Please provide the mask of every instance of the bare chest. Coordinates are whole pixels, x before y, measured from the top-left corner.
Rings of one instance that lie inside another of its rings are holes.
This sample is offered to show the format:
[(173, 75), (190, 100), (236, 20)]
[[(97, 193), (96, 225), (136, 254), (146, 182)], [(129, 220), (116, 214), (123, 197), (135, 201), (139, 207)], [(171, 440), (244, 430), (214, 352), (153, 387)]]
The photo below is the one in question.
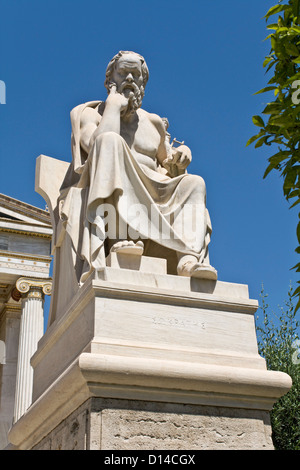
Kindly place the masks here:
[(136, 122), (129, 125), (122, 123), (121, 128), (121, 135), (134, 153), (139, 154), (150, 157), (153, 160), (156, 156), (157, 152), (160, 142), (160, 137), (159, 133), (155, 127), (149, 119), (141, 118)]

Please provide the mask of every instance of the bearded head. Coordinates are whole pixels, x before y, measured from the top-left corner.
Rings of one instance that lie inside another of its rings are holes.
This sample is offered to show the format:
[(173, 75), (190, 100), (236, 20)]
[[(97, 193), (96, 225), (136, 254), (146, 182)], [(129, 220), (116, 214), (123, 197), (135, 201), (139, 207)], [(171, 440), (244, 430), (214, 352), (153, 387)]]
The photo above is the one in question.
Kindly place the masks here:
[(134, 52), (128, 51), (121, 51), (115, 55), (109, 63), (106, 70), (106, 76), (104, 84), (106, 88), (108, 93), (109, 93), (111, 86), (115, 84), (112, 77), (114, 71), (119, 59), (125, 55), (133, 55), (140, 62), (142, 75), (142, 82), (139, 87), (133, 80), (131, 83), (126, 82), (122, 83), (117, 91), (125, 94), (126, 91), (131, 91), (128, 102), (128, 106), (124, 113), (129, 114), (134, 113), (137, 109), (141, 107), (143, 98), (145, 93), (145, 87), (149, 77), (149, 71), (145, 59), (141, 55)]

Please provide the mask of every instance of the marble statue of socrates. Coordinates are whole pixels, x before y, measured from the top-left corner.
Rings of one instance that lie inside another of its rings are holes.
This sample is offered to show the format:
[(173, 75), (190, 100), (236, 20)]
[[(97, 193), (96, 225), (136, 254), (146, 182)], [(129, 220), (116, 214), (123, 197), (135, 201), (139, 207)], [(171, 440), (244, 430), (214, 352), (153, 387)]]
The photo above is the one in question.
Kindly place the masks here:
[(210, 279), (217, 279), (217, 272), (209, 263), (208, 248), (211, 232), (211, 224), (206, 205), (206, 192), (204, 180), (199, 176), (188, 174), (186, 169), (191, 161), (191, 150), (185, 145), (171, 146), (167, 119), (145, 111), (141, 107), (149, 72), (144, 58), (139, 54), (128, 51), (120, 51), (109, 63), (106, 72), (105, 85), (108, 95), (105, 101), (91, 101), (75, 107), (71, 112), (72, 136), (72, 165), (60, 194), (60, 215), (65, 231), (65, 237), (62, 257), (69, 258), (67, 245), (72, 252), (72, 264), (75, 269), (78, 282), (82, 283), (93, 271), (105, 266), (105, 259), (111, 250), (131, 253), (143, 251), (144, 255), (167, 259), (168, 273)]

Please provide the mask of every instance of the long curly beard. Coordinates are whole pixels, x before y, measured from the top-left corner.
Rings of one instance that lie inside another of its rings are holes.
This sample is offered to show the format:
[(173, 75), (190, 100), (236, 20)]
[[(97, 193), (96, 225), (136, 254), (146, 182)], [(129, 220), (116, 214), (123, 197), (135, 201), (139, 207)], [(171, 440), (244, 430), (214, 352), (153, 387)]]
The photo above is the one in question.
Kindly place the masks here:
[[(142, 100), (144, 95), (144, 91), (143, 87), (139, 88), (135, 83), (131, 83), (130, 86), (134, 88), (133, 89), (131, 95), (128, 100), (128, 104), (127, 108), (123, 110), (121, 114), (123, 118), (125, 118), (130, 116), (136, 112), (136, 110), (140, 108), (142, 104)], [(124, 84), (121, 88), (120, 93), (123, 94), (124, 90), (128, 85), (129, 84)]]

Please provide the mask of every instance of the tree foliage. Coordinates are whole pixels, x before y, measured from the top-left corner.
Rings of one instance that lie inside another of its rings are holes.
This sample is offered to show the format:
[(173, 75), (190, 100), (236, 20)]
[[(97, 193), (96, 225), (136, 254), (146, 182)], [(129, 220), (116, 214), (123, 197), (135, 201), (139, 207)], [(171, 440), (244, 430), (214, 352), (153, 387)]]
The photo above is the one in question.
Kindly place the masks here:
[(300, 363), (299, 352), (300, 348), (299, 331), (299, 322), (296, 318), (296, 314), (293, 303), (292, 294), (293, 289), (290, 288), (285, 306), (280, 308), (278, 316), (274, 312), (270, 313), (266, 295), (263, 289), (261, 293), (262, 303), (261, 307), (262, 319), (258, 315), (256, 328), (257, 332), (259, 353), (265, 358), (268, 370), (278, 370), (287, 373), (292, 378), (293, 384), (289, 392), (278, 400), (273, 407), (271, 414), (272, 437), (275, 449), (280, 450), (300, 450)]
[[(262, 112), (262, 116), (257, 115), (252, 118), (254, 124), (259, 128), (259, 132), (248, 140), (247, 146), (255, 141), (255, 149), (264, 145), (276, 147), (276, 151), (268, 160), (268, 165), (264, 174), (265, 178), (273, 169), (278, 170), (283, 178), (283, 193), (287, 200), (292, 203), (290, 207), (294, 207), (300, 203), (300, 0), (280, 1), (270, 9), (265, 16), (267, 23), (267, 29), (271, 32), (266, 38), (270, 43), (271, 47), (270, 52), (263, 62), (263, 67), (272, 74), (266, 87), (255, 94), (272, 92), (274, 97), (265, 107)], [(295, 251), (300, 255), (300, 220), (297, 226), (298, 246)], [(299, 297), (296, 310), (300, 307), (300, 284), (295, 290), (294, 295)], [(293, 268), (300, 273), (300, 262)]]

